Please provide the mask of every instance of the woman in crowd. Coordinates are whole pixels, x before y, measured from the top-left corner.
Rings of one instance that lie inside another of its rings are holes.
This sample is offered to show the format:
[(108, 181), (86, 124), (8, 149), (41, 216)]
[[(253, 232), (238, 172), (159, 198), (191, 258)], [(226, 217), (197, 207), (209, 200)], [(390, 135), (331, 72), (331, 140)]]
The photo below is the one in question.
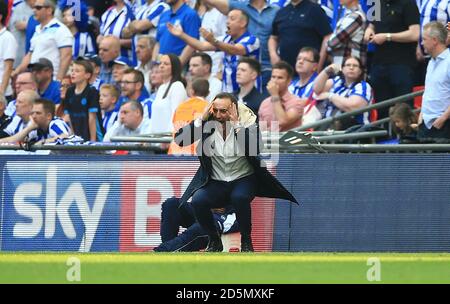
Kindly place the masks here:
[(175, 111), (179, 104), (188, 98), (185, 87), (185, 82), (181, 75), (182, 69), (181, 63), (178, 57), (174, 54), (168, 54), (162, 56), (160, 60), (159, 71), (161, 75), (163, 82), (158, 89), (156, 95), (155, 99), (152, 104), (151, 133), (173, 132), (172, 118)]
[[(314, 88), (315, 98), (318, 100), (326, 100), (325, 112), (324, 114), (325, 118), (333, 116), (345, 112), (353, 111), (364, 107), (372, 103), (373, 96), (371, 86), (365, 80), (364, 67), (359, 58), (353, 57), (348, 57), (343, 62), (342, 68), (335, 64), (333, 64), (324, 69), (317, 77), (315, 81)], [(336, 130), (343, 130), (354, 125), (369, 123), (369, 113), (367, 112), (356, 116), (338, 121), (332, 128)]]

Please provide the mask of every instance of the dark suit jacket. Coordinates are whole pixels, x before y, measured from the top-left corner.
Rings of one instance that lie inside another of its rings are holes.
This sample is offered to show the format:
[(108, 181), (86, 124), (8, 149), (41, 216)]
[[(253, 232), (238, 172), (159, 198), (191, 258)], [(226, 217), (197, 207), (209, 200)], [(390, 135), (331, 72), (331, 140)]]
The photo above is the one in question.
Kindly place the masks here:
[[(238, 141), (241, 151), (245, 151), (245, 156), (253, 168), (257, 179), (257, 187), (256, 196), (260, 197), (281, 198), (298, 204), (297, 200), (291, 194), (267, 169), (263, 164), (263, 160), (259, 156), (259, 144), (262, 143), (261, 133), (257, 124), (253, 122), (250, 126), (241, 128), (235, 135), (238, 139), (245, 137), (245, 141)], [(196, 191), (206, 185), (210, 179), (212, 168), (212, 161), (210, 156), (211, 152), (207, 150), (208, 144), (204, 144), (215, 131), (213, 128), (204, 128), (206, 122), (202, 122), (202, 127), (195, 127), (193, 121), (181, 129), (175, 134), (175, 142), (181, 146), (186, 146), (191, 144), (198, 140), (201, 140), (197, 146), (196, 151), (200, 161), (200, 166), (194, 177), (183, 195), (181, 199), (180, 205), (184, 204)], [(251, 145), (253, 138), (253, 143), (257, 142), (257, 149)]]

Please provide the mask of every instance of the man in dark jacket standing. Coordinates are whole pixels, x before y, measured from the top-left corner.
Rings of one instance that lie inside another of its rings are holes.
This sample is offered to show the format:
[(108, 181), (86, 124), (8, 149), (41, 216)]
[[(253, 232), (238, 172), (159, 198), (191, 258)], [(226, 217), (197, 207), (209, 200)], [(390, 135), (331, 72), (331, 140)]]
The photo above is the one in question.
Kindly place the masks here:
[(246, 252), (253, 251), (251, 236), (251, 209), (250, 204), (255, 196), (285, 199), (297, 203), (296, 199), (270, 174), (259, 158), (259, 148), (261, 137), (256, 121), (257, 117), (250, 109), (243, 105), (238, 103), (234, 95), (226, 93), (220, 93), (205, 111), (202, 117), (195, 120), (188, 125), (179, 130), (175, 136), (175, 142), (181, 146), (189, 145), (199, 140), (197, 151), (201, 165), (181, 199), (180, 205), (187, 203), (188, 199), (192, 196), (192, 205), (197, 221), (208, 234), (209, 240), (206, 251), (213, 252), (221, 252), (223, 248), (220, 236), (215, 226), (211, 209), (223, 207), (231, 203), (235, 210), (241, 233), (241, 251)]

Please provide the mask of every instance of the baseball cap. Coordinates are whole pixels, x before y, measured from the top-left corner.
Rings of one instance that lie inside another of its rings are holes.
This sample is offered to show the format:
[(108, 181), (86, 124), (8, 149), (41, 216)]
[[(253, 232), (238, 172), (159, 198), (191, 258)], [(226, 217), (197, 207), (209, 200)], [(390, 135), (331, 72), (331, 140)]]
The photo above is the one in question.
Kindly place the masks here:
[(115, 64), (124, 65), (131, 67), (132, 67), (132, 65), (130, 61), (127, 57), (121, 56), (117, 58), (113, 61)]
[(38, 71), (48, 68), (52, 70), (54, 69), (51, 61), (45, 58), (40, 58), (37, 62), (29, 64), (28, 67), (29, 69)]

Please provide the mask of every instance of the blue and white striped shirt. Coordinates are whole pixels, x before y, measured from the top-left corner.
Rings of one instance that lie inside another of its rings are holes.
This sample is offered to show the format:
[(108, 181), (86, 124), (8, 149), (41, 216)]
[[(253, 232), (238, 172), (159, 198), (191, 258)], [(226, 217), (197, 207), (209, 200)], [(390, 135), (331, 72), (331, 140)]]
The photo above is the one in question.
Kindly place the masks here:
[(96, 80), (90, 85), (93, 87), (98, 91), (100, 92), (100, 88), (104, 83), (104, 81), (99, 77), (101, 76), (97, 76)]
[(19, 132), (27, 126), (29, 122), (24, 122), (22, 118), (16, 115), (16, 116), (13, 117), (11, 121), (8, 125), (3, 131), (9, 135), (10, 136), (17, 134)]
[(91, 35), (87, 32), (77, 32), (74, 37), (74, 44), (72, 50), (73, 55), (73, 59), (77, 59), (79, 57), (83, 57), (87, 55), (97, 54), (96, 53), (96, 51), (95, 44)]
[(316, 79), (318, 73), (314, 73), (305, 85), (301, 86), (300, 82), (300, 78), (297, 78), (292, 81), (288, 88), (289, 92), (299, 97), (300, 98), (309, 98), (313, 93), (314, 80)]
[(8, 116), (13, 117), (16, 115), (16, 100), (13, 100), (9, 102), (5, 110), (5, 114)]
[(132, 1), (128, 0), (125, 0), (125, 3), (131, 7), (134, 14), (137, 15), (138, 12), (142, 7), (143, 6), (147, 5), (147, 1), (145, 0), (136, 0)]
[(119, 111), (117, 109), (113, 109), (113, 110), (108, 112), (104, 112), (103, 116), (102, 120), (103, 118), (102, 124), (105, 131), (105, 133), (111, 128), (118, 119), (119, 115)]
[[(331, 92), (343, 97), (358, 96), (362, 97), (366, 101), (368, 105), (372, 103), (373, 99), (373, 94), (371, 86), (365, 81), (354, 83), (347, 87), (345, 83), (345, 79), (339, 76), (338, 76), (333, 79), (333, 86), (330, 91)], [(331, 102), (327, 101), (325, 112), (325, 117), (331, 117), (342, 112)], [(355, 119), (361, 124), (365, 124), (369, 123), (369, 111), (364, 113), (356, 116)]]
[(142, 6), (136, 14), (136, 19), (138, 20), (142, 20), (147, 19), (153, 24), (154, 28), (142, 34), (148, 34), (152, 36), (152, 37), (156, 37), (156, 27), (157, 27), (162, 13), (170, 9), (169, 5), (167, 4), (162, 0), (156, 0), (149, 5), (145, 4), (147, 5)]
[[(225, 92), (229, 92), (231, 93), (238, 90), (239, 86), (236, 80), (237, 66), (239, 61), (242, 56), (236, 55), (232, 55), (225, 53), (223, 60), (223, 83), (222, 90)], [(244, 45), (246, 52), (244, 56), (252, 57), (259, 60), (260, 44), (259, 39), (252, 35), (248, 31), (240, 37), (234, 41), (230, 35), (227, 35), (221, 40), (225, 43), (234, 45), (239, 44)]]
[[(131, 8), (131, 7), (126, 4), (120, 11), (116, 10), (116, 6), (110, 8), (102, 15), (101, 19), (100, 34), (105, 36), (108, 35), (112, 35), (122, 39), (122, 31), (131, 21), (135, 20), (135, 17)], [(135, 52), (132, 51), (133, 47), (129, 49), (121, 47), (121, 56), (125, 56), (134, 64), (136, 64), (137, 60)]]
[(66, 122), (59, 118), (55, 117), (56, 118), (53, 118), (51, 122), (50, 122), (47, 130), (43, 130), (39, 129), (31, 131), (28, 135), (29, 139), (35, 139), (39, 141), (45, 139), (50, 139), (58, 136), (63, 134), (67, 135), (71, 135), (71, 131), (69, 127)]

